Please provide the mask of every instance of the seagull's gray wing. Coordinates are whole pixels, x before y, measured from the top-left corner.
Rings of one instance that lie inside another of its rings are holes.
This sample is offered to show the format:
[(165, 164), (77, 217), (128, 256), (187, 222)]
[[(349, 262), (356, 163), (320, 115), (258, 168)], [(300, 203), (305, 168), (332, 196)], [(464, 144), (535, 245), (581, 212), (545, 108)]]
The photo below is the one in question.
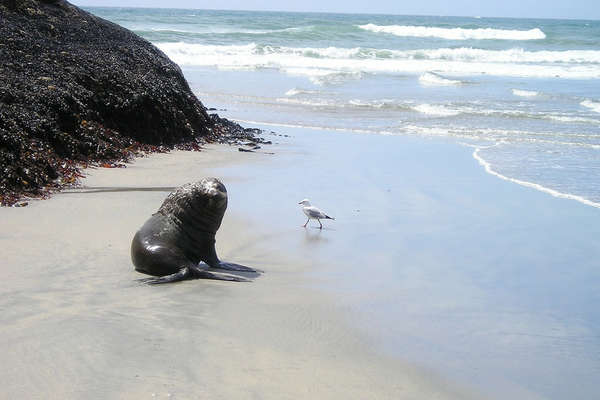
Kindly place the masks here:
[(312, 207), (306, 207), (304, 208), (306, 215), (310, 217), (310, 218), (325, 219), (327, 216), (322, 211), (315, 207), (311, 206)]

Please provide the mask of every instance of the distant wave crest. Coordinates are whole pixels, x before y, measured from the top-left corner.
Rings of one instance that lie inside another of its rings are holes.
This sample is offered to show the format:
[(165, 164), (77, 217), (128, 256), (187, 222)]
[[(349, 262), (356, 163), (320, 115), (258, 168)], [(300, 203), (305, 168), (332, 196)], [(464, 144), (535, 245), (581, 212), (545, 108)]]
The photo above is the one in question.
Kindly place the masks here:
[(389, 25), (385, 26), (371, 24), (358, 25), (359, 28), (373, 32), (380, 33), (387, 33), (404, 37), (434, 37), (451, 40), (481, 40), (485, 39), (508, 40), (539, 40), (547, 38), (545, 33), (537, 27), (529, 30), (511, 30), (487, 28), (468, 29), (464, 28), (445, 28), (422, 26)]
[(414, 110), (424, 114), (435, 116), (443, 117), (454, 116), (460, 114), (459, 110), (450, 109), (445, 107), (441, 105), (421, 104), (413, 107)]
[(435, 73), (431, 72), (426, 72), (419, 77), (419, 81), (422, 85), (429, 86), (444, 86), (459, 85), (463, 83), (462, 81), (445, 78)]
[(594, 111), (595, 112), (600, 113), (600, 102), (589, 100), (585, 100), (580, 103), (581, 105)]
[(522, 90), (518, 89), (512, 89), (512, 91), (513, 95), (521, 97), (533, 97), (538, 95), (539, 93), (535, 91)]
[(286, 91), (285, 95), (287, 96), (306, 95), (310, 95), (318, 93), (318, 91), (313, 90), (309, 90), (297, 88), (293, 88), (287, 91)]

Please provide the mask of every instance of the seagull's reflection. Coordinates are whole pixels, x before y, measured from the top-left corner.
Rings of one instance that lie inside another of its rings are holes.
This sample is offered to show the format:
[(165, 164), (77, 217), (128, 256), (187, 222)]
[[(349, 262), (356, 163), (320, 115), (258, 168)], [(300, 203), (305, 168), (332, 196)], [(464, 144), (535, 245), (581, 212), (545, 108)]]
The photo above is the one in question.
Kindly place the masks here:
[(306, 243), (327, 242), (329, 239), (325, 236), (323, 236), (323, 230), (321, 229), (316, 228), (312, 229), (305, 229), (305, 241)]

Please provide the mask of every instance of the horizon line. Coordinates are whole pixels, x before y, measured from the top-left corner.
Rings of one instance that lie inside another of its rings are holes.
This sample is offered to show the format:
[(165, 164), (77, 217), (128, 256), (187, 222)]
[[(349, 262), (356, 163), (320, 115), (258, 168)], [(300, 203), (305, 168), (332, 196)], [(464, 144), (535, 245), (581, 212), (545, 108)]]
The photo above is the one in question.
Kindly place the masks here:
[(130, 9), (162, 9), (185, 10), (212, 11), (254, 12), (277, 13), (304, 14), (328, 14), (351, 15), (397, 16), (412, 17), (438, 17), (459, 18), (488, 19), (514, 19), (547, 20), (561, 20), (584, 21), (600, 21), (600, 18), (589, 18), (587, 19), (575, 17), (550, 17), (496, 16), (472, 15), (445, 15), (423, 14), (401, 14), (374, 12), (370, 13), (354, 12), (326, 11), (301, 11), (279, 10), (262, 10), (240, 9), (199, 8), (180, 7), (146, 6), (117, 6), (95, 5), (79, 5), (71, 3), (76, 6), (82, 8), (88, 7), (93, 8), (107, 8)]

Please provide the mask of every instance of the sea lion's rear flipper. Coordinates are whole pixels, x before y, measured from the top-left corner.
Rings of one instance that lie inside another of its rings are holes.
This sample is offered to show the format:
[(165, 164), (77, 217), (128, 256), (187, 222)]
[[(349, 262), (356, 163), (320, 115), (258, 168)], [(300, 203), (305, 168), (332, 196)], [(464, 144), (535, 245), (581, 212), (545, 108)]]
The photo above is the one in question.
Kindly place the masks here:
[(203, 260), (210, 268), (241, 272), (252, 272), (250, 273), (264, 272), (246, 266), (234, 263), (223, 262), (219, 260), (217, 256), (213, 245), (212, 252), (210, 252), (208, 257), (204, 257)]
[(230, 281), (243, 282), (249, 282), (249, 280), (245, 278), (239, 276), (231, 275), (220, 274), (209, 272), (200, 267), (196, 266), (191, 268), (192, 273), (194, 278), (201, 279), (209, 279)]
[(175, 282), (179, 281), (195, 279), (207, 279), (242, 282), (247, 282), (248, 280), (242, 277), (230, 275), (217, 274), (209, 272), (197, 266), (185, 267), (176, 273), (160, 277), (141, 279), (140, 282), (151, 285)]
[(216, 268), (226, 270), (244, 272), (264, 272), (259, 270), (258, 270), (242, 265), (234, 263), (222, 262), (217, 263), (219, 264), (211, 265), (212, 268)]

